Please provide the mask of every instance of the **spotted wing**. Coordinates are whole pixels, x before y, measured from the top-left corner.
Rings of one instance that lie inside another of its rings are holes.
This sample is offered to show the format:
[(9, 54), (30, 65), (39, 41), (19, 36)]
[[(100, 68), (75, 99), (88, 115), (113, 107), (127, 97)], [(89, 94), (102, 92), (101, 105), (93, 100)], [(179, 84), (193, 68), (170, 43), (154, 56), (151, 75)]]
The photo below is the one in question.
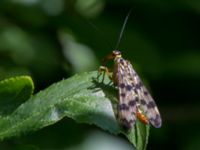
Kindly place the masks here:
[(131, 72), (131, 77), (133, 77), (134, 82), (132, 82), (139, 99), (139, 105), (137, 106), (143, 113), (147, 118), (150, 123), (155, 127), (157, 128), (161, 127), (162, 122), (161, 117), (155, 102), (154, 101), (152, 97), (142, 82), (140, 78), (135, 71), (130, 63), (129, 64), (129, 72)]
[(125, 129), (129, 129), (135, 124), (136, 118), (136, 105), (138, 97), (134, 90), (130, 79), (131, 79), (130, 73), (127, 65), (128, 65), (126, 61), (122, 59), (120, 59), (120, 60), (117, 64), (117, 68), (116, 73), (117, 77), (116, 77), (119, 93), (118, 116), (119, 119), (123, 127), (127, 128)]

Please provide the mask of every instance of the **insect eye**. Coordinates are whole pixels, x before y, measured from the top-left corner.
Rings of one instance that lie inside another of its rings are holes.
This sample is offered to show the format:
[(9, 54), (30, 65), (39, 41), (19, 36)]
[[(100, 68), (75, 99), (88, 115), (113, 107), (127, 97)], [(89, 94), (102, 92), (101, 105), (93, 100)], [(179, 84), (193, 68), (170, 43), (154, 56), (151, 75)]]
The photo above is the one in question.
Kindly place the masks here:
[(112, 56), (115, 56), (116, 54), (116, 52), (114, 50), (112, 53)]

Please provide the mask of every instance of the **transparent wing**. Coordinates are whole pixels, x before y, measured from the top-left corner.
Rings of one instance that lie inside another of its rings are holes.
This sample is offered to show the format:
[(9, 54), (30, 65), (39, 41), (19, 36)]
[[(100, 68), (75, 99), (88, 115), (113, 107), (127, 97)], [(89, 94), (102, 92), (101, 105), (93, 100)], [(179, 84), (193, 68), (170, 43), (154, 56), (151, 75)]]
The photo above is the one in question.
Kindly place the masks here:
[(116, 76), (117, 84), (119, 89), (119, 93), (118, 116), (121, 123), (124, 127), (129, 129), (130, 128), (135, 124), (136, 118), (136, 104), (138, 100), (138, 97), (133, 88), (131, 81), (128, 79), (132, 78), (130, 77), (130, 73), (128, 71), (127, 65), (125, 60), (121, 59), (120, 59), (121, 61), (117, 63), (117, 68), (116, 72), (117, 78)]
[(148, 91), (135, 71), (130, 63), (127, 64), (129, 64), (128, 67), (131, 74), (131, 75), (133, 82), (132, 82), (139, 99), (139, 102), (138, 109), (142, 110), (142, 111), (152, 125), (157, 128), (161, 127), (162, 123), (161, 117), (157, 107), (156, 104)]
[(157, 128), (161, 127), (162, 123), (161, 117), (158, 109), (156, 105), (156, 104), (148, 91), (144, 85), (142, 85), (140, 91), (141, 89), (141, 94), (139, 95), (140, 99), (141, 107), (144, 111), (145, 114), (149, 120), (152, 125)]

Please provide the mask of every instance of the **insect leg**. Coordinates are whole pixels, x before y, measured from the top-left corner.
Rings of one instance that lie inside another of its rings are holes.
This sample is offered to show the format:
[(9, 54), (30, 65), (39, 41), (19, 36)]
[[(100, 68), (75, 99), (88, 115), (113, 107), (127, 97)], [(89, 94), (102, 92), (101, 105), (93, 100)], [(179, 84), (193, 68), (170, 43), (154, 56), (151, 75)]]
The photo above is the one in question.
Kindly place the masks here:
[(100, 66), (99, 69), (98, 73), (99, 71), (97, 79), (98, 77), (99, 79), (99, 77), (102, 73), (103, 71), (103, 76), (102, 83), (104, 80), (105, 74), (108, 76), (111, 81), (111, 82), (107, 83), (110, 84), (112, 83), (113, 79), (113, 77), (111, 73), (113, 73), (105, 66)]

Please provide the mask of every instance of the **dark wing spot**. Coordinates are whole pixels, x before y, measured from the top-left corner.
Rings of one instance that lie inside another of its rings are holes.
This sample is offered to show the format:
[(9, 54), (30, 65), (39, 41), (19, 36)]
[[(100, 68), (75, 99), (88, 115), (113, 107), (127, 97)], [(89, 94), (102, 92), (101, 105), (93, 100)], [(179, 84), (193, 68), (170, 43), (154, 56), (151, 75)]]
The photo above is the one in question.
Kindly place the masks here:
[(137, 96), (135, 99), (136, 102), (139, 102), (139, 98)]
[(125, 93), (121, 93), (120, 96), (124, 98), (125, 98), (126, 94)]
[(147, 96), (148, 94), (148, 92), (146, 91), (144, 91), (144, 95)]
[(123, 128), (128, 129), (132, 128), (131, 127), (130, 123), (125, 119), (121, 119), (121, 121)]
[(160, 116), (157, 114), (155, 118), (151, 118), (150, 120), (152, 123), (154, 127), (159, 128), (160, 128), (162, 124), (161, 121), (162, 123)]
[(142, 88), (140, 87), (142, 86), (138, 83), (139, 84), (135, 84), (135, 88), (138, 89)]
[(162, 125), (161, 120), (161, 119), (159, 115), (157, 113), (155, 121), (155, 125), (157, 128), (161, 127), (161, 123)]
[(134, 123), (134, 120), (132, 119), (128, 122), (130, 123)]
[(140, 100), (140, 101), (142, 105), (146, 105), (146, 101), (143, 99)]
[(133, 123), (134, 123), (134, 120), (132, 120), (128, 121), (128, 120), (124, 118), (122, 119), (121, 120), (121, 121), (123, 128), (128, 129), (130, 129), (131, 128)]
[(119, 86), (121, 86), (119, 87), (123, 89), (125, 86), (124, 82), (123, 84), (122, 82)]
[(147, 106), (149, 109), (154, 108), (155, 108), (156, 104), (152, 101), (150, 101), (147, 105)]
[(123, 66), (124, 62), (124, 61), (121, 57), (120, 59), (120, 62)]
[[(129, 80), (132, 81), (133, 81), (133, 78), (129, 77)], [(130, 75), (129, 74), (129, 76), (130, 76)], [(132, 85), (133, 85), (133, 84), (132, 83)]]
[(129, 106), (127, 104), (123, 103), (124, 104), (119, 104), (119, 110), (129, 110)]
[(138, 93), (138, 92), (136, 88), (134, 88), (134, 91), (137, 95)]
[(133, 106), (132, 107), (136, 105), (136, 101), (135, 100), (131, 100), (130, 102), (129, 100), (129, 104), (128, 102), (129, 106)]
[(133, 88), (132, 87), (131, 85), (127, 85), (126, 88), (127, 91), (129, 91)]

